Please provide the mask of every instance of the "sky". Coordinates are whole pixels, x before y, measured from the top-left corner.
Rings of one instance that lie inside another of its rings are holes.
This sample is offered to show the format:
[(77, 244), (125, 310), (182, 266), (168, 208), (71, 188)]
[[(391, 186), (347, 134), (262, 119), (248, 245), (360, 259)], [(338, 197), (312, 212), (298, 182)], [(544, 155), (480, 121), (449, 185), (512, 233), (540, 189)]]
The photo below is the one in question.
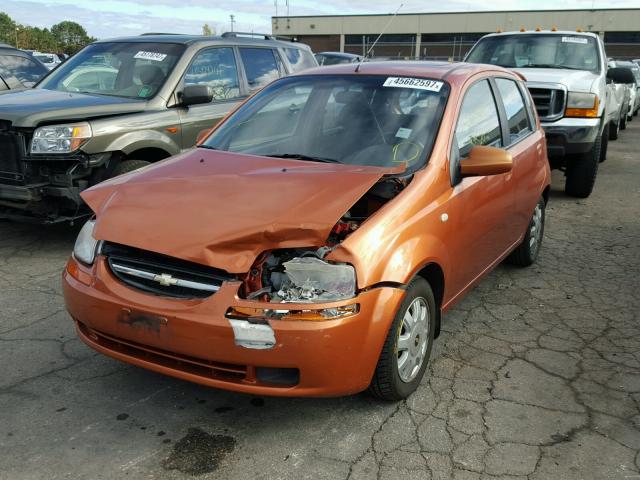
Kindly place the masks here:
[[(237, 0), (222, 2), (211, 0), (1, 0), (0, 9), (20, 23), (40, 27), (47, 27), (64, 20), (73, 20), (83, 25), (90, 35), (101, 38), (129, 35), (138, 35), (145, 32), (171, 32), (193, 34), (201, 33), (203, 24), (208, 23), (218, 34), (230, 29), (230, 13), (235, 15), (235, 31), (271, 33), (271, 17), (276, 13), (275, 0)], [(400, 13), (458, 11), (507, 10), (627, 7), (640, 7), (640, 0), (527, 0), (442, 0), (435, 2), (420, 0), (399, 0), (395, 2), (382, 2), (367, 0), (289, 0), (289, 15), (317, 15), (384, 13), (394, 12), (402, 2)], [(278, 0), (278, 14), (286, 15), (285, 0)]]

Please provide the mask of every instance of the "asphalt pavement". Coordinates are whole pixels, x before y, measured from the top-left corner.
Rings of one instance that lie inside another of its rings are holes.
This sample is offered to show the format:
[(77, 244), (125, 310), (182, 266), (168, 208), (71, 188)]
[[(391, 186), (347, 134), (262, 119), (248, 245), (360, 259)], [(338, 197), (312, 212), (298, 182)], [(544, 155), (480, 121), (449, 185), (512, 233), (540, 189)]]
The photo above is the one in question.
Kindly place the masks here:
[(47, 479), (373, 479), (449, 479), (608, 480), (640, 479), (640, 155), (640, 116), (610, 145), (608, 160), (601, 165), (593, 196), (581, 201), (562, 194), (563, 176), (555, 171), (543, 245), (537, 265), (524, 269), (501, 265), (444, 318), (443, 331), (434, 348), (430, 367), (418, 391), (403, 403), (382, 403), (364, 394), (338, 399), (286, 399), (255, 397), (202, 387), (129, 366), (96, 353), (77, 340), (61, 296), (60, 276), (79, 229), (63, 225), (46, 228), (0, 221), (0, 480)]

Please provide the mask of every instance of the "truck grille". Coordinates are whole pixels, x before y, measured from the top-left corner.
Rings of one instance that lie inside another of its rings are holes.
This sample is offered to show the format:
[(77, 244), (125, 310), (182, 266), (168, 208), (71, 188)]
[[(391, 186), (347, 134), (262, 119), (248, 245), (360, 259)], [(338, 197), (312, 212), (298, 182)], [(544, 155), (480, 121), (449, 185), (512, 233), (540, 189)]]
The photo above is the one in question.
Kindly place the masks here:
[(565, 91), (561, 89), (533, 87), (529, 87), (529, 90), (533, 99), (538, 115), (542, 121), (549, 121), (558, 119), (563, 116), (565, 105)]
[(0, 181), (5, 180), (13, 182), (21, 180), (23, 175), (21, 159), (24, 154), (24, 138), (12, 132), (0, 130)]
[(172, 257), (110, 242), (105, 242), (101, 248), (101, 254), (106, 257), (111, 272), (122, 282), (134, 288), (151, 294), (176, 298), (188, 299), (209, 297), (218, 291), (224, 281), (231, 281), (237, 278), (222, 270)]

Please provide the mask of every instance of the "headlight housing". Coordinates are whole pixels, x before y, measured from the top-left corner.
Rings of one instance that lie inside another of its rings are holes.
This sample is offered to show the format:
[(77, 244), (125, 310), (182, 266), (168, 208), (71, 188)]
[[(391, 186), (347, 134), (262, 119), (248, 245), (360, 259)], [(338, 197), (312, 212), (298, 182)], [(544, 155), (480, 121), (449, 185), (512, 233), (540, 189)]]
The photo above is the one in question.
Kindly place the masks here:
[(76, 259), (85, 264), (92, 265), (95, 259), (98, 242), (93, 236), (93, 232), (95, 224), (95, 220), (91, 220), (87, 221), (80, 231), (74, 246), (73, 255)]
[(283, 302), (300, 302), (317, 303), (337, 301), (354, 298), (356, 289), (356, 276), (354, 267), (347, 264), (333, 264), (316, 257), (297, 257), (283, 263), (287, 279), (282, 285), (277, 295)]
[(599, 100), (597, 95), (592, 93), (574, 92), (569, 92), (568, 94), (566, 111), (565, 112), (565, 116), (570, 117), (586, 117), (590, 118), (597, 117), (598, 115)]
[(88, 141), (92, 136), (92, 130), (88, 122), (84, 122), (72, 124), (44, 126), (36, 129), (33, 136), (30, 150), (32, 154), (55, 153), (70, 153), (75, 151)]

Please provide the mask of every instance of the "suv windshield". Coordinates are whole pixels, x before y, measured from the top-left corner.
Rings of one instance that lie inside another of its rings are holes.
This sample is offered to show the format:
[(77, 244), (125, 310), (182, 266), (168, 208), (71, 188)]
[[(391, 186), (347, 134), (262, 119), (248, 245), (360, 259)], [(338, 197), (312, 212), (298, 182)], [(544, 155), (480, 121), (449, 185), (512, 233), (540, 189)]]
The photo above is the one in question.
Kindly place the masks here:
[(449, 91), (448, 84), (436, 80), (380, 76), (321, 76), (288, 77), (277, 81), (250, 100), (216, 130), (202, 147), (256, 155), (324, 162), (391, 167), (405, 165), (410, 172), (423, 166), (429, 156), (440, 124)]
[(88, 46), (51, 73), (37, 88), (70, 92), (76, 92), (106, 95), (129, 98), (150, 99), (160, 90), (169, 74), (184, 51), (184, 45), (167, 43), (128, 43), (115, 42), (111, 43), (98, 43)]
[(474, 47), (465, 60), (466, 62), (492, 64), (510, 68), (553, 68), (598, 71), (599, 67), (598, 49), (595, 39), (589, 36), (572, 34), (517, 34), (515, 35), (501, 35), (483, 38)]

